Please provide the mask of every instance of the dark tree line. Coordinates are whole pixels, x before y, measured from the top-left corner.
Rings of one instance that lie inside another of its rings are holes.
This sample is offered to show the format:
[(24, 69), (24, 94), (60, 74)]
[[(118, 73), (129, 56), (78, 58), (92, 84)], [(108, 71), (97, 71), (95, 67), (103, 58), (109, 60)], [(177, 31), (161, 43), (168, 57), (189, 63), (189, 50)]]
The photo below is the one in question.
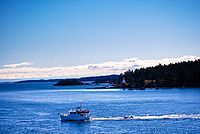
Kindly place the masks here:
[(81, 81), (94, 81), (94, 83), (116, 83), (119, 77), (119, 75), (109, 75), (105, 76), (101, 76), (87, 77), (80, 78)]
[(133, 72), (134, 71), (129, 70), (119, 76), (119, 81), (120, 83), (124, 77), (128, 86), (129, 87), (137, 87), (135, 88), (142, 87), (200, 87), (200, 60), (195, 60), (197, 61), (191, 61), (178, 63), (166, 65), (162, 65), (160, 64), (157, 66), (153, 67), (149, 67), (145, 68), (137, 69)]

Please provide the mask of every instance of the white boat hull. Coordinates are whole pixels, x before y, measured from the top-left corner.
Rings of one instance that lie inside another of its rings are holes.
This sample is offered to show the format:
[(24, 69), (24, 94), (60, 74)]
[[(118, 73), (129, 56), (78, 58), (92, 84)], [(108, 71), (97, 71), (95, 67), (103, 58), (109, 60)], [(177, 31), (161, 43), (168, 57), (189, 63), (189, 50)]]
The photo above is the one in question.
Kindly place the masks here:
[(84, 115), (81, 116), (80, 114), (60, 114), (60, 117), (61, 121), (90, 121), (91, 117), (90, 119), (90, 116)]

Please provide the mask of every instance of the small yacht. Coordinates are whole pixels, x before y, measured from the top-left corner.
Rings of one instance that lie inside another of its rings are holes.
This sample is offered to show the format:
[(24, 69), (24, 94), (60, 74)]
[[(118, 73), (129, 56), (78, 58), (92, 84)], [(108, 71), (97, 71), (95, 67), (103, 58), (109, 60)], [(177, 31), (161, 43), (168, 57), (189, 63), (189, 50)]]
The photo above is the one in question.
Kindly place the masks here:
[(60, 117), (61, 121), (90, 121), (91, 119), (90, 115), (90, 111), (86, 109), (81, 109), (81, 107), (77, 107), (76, 109), (72, 110), (70, 110), (67, 114), (61, 113), (60, 112)]

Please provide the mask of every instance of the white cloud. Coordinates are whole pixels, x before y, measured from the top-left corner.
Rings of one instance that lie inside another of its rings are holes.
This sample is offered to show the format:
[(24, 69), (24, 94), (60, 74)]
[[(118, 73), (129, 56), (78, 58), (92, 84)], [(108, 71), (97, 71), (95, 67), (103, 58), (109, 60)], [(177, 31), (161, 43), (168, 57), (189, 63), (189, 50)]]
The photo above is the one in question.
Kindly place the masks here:
[(12, 64), (7, 64), (3, 66), (9, 68), (14, 68), (19, 67), (32, 65), (32, 63), (30, 62), (20, 62), (22, 63)]
[(170, 58), (166, 58), (158, 60), (146, 60), (135, 58), (124, 59), (123, 61), (117, 61), (119, 62), (112, 61), (96, 64), (91, 64), (75, 66), (67, 67), (59, 66), (46, 68), (34, 67), (27, 67), (27, 65), (33, 64), (30, 62), (25, 62), (17, 64), (14, 64), (4, 65), (5, 68), (1, 68), (0, 71), (0, 79), (17, 79), (38, 78), (61, 78), (74, 77), (93, 76), (102, 75), (115, 74), (119, 74), (124, 72), (128, 70), (129, 69), (134, 70), (137, 68), (153, 66), (155, 66), (159, 64), (165, 64), (167, 65), (171, 63), (175, 63), (185, 61), (193, 61), (199, 59), (200, 59), (200, 57), (190, 56), (182, 56), (184, 57)]

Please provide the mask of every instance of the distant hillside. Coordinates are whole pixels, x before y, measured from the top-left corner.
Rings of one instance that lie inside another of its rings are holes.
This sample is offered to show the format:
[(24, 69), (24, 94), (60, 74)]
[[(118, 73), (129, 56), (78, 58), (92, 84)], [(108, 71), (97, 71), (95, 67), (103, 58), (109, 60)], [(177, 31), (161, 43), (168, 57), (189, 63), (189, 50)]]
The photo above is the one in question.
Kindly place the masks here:
[(47, 80), (41, 79), (39, 80), (30, 80), (18, 81), (14, 83), (30, 83), (43, 82), (57, 82), (63, 79), (49, 79)]
[(120, 75), (119, 81), (123, 81), (122, 80), (124, 77), (127, 85), (127, 87), (134, 87), (138, 88), (143, 87), (200, 87), (200, 60), (195, 60), (197, 61), (191, 61), (178, 63), (174, 64), (164, 65), (159, 65), (154, 67), (150, 67), (138, 69), (137, 68), (134, 72), (130, 70)]
[(81, 81), (94, 81), (94, 83), (116, 83), (118, 81), (119, 77), (119, 75), (109, 75), (107, 76), (99, 76), (89, 77), (85, 77), (78, 79), (64, 79), (59, 81), (55, 84), (54, 85), (54, 86), (58, 86), (73, 85), (82, 85), (87, 84), (89, 83), (84, 83)]
[(27, 80), (15, 82), (16, 83), (29, 83), (44, 82), (59, 82), (64, 81), (62, 82), (66, 81), (67, 84), (67, 81), (65, 80), (72, 80), (87, 81), (94, 81), (96, 83), (113, 83), (117, 81), (119, 77), (119, 75), (108, 75), (106, 76), (97, 76), (89, 77), (85, 77), (74, 79), (50, 79), (46, 80), (42, 79), (38, 80)]

